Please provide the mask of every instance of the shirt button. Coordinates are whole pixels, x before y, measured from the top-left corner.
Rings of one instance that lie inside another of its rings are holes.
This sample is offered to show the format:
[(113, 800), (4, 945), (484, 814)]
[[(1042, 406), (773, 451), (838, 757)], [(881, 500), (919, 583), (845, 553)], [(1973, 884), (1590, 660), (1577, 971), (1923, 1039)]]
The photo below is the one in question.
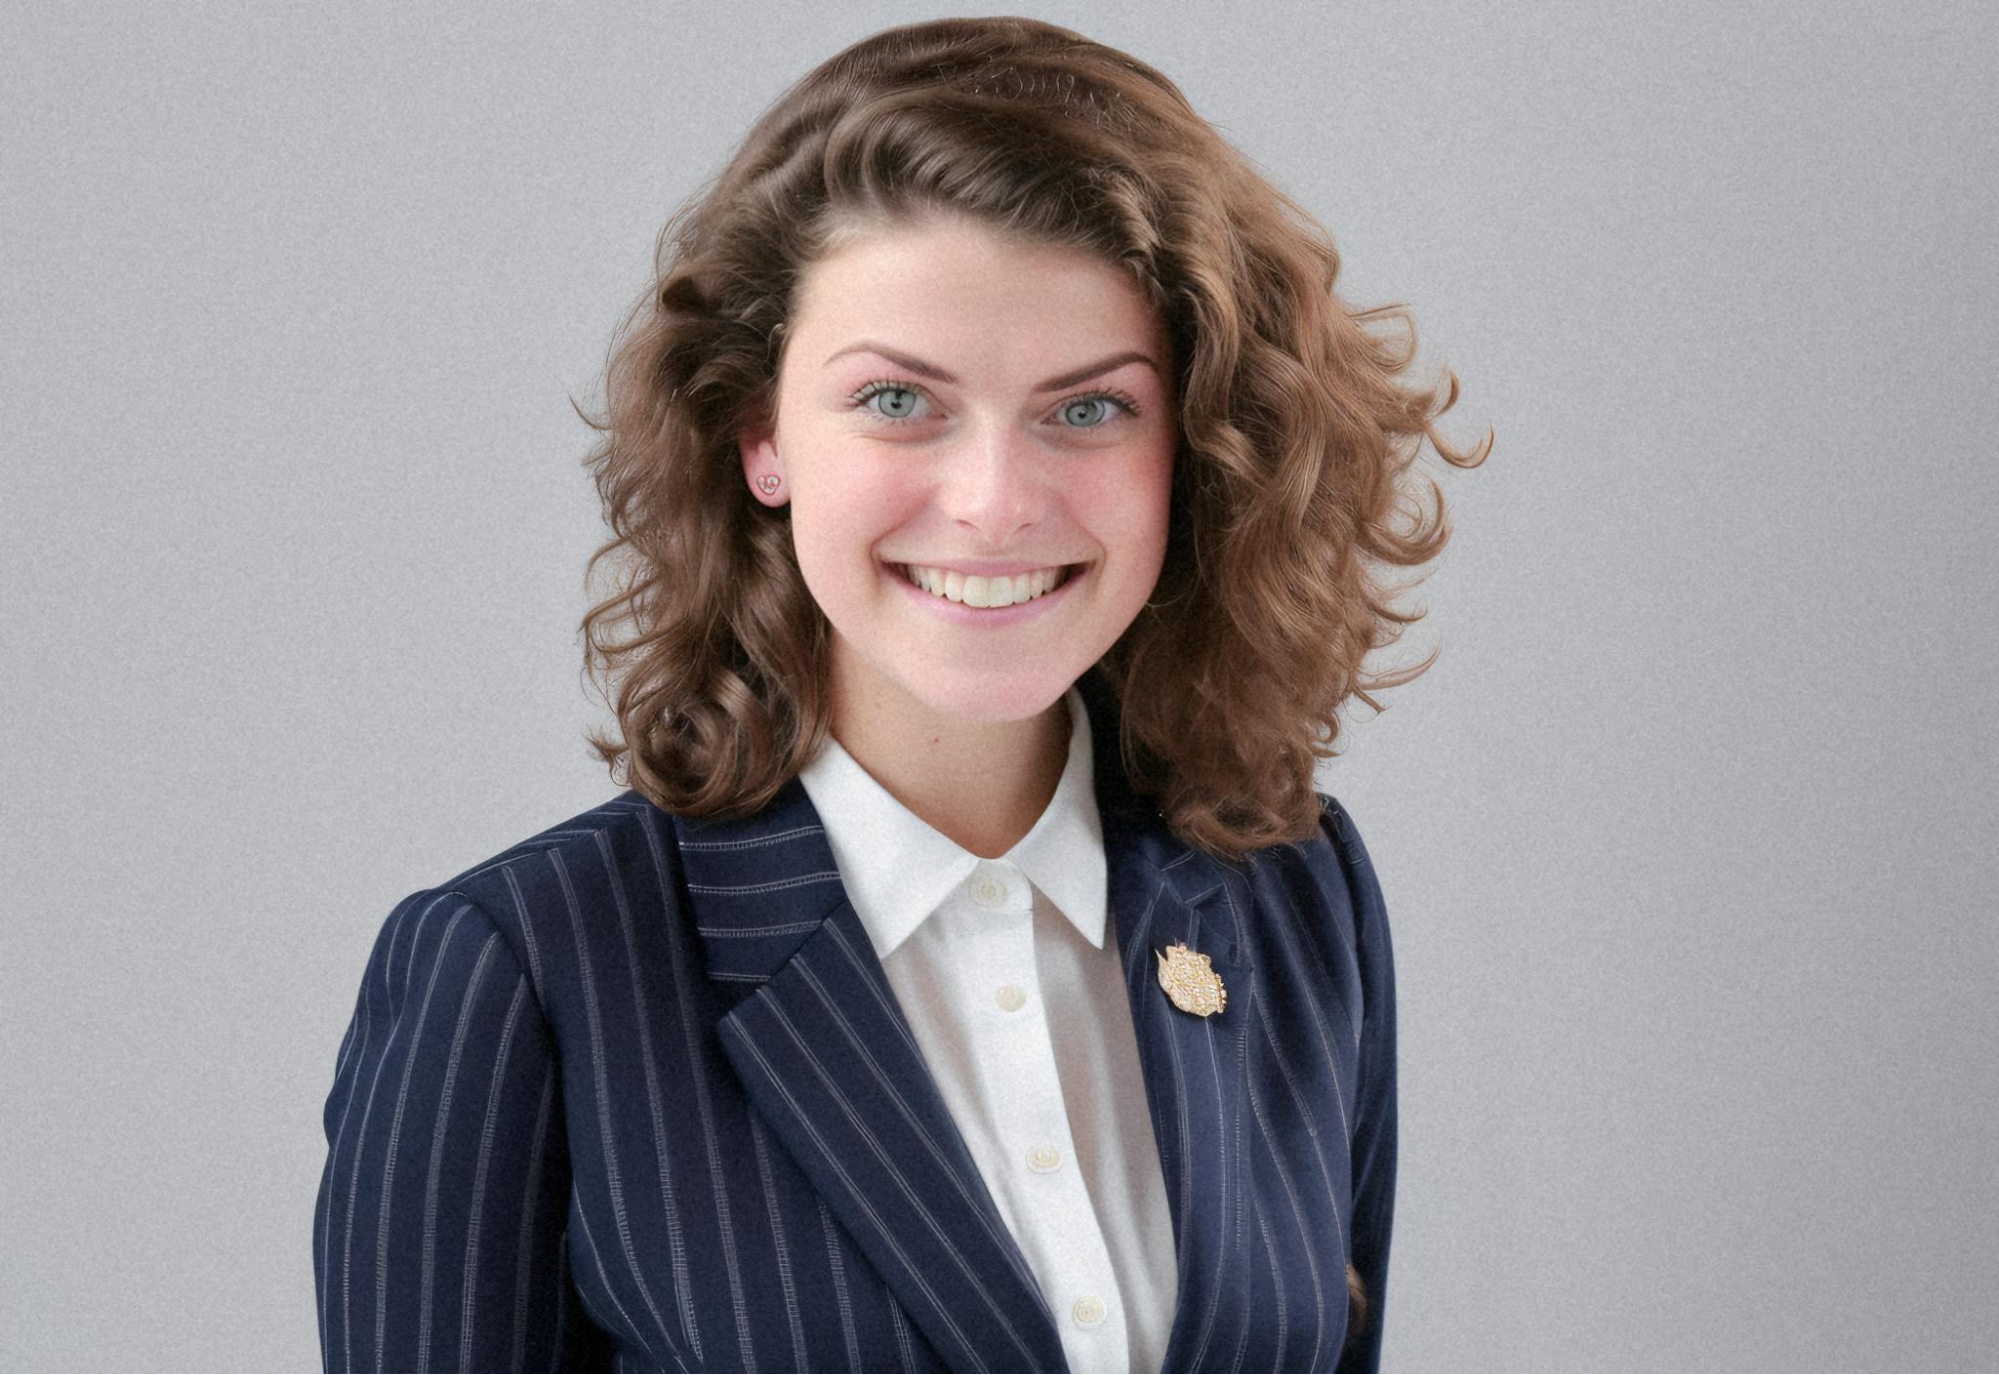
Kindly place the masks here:
[(1060, 1151), (1050, 1145), (1036, 1145), (1028, 1152), (1027, 1163), (1032, 1170), (1044, 1173), (1053, 1171), (1060, 1167), (1061, 1159)]
[(973, 899), (980, 905), (986, 907), (996, 906), (1005, 899), (1007, 891), (1005, 884), (989, 876), (980, 876), (973, 885)]
[(1093, 1327), (1101, 1323), (1107, 1315), (1106, 1307), (1101, 1299), (1093, 1295), (1087, 1295), (1076, 1300), (1072, 1309), (1073, 1320), (1080, 1326)]
[(1025, 991), (1014, 985), (1002, 985), (996, 992), (995, 999), (1001, 1009), (1008, 1012), (1018, 1011), (1024, 1004), (1026, 1000)]

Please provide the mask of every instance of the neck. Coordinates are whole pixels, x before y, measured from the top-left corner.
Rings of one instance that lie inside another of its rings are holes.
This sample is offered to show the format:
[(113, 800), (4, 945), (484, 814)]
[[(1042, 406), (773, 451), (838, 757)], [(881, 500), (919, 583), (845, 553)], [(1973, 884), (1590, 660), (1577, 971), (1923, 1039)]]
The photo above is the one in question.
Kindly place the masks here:
[(1066, 703), (1061, 698), (1037, 715), (1018, 721), (982, 722), (941, 715), (903, 695), (880, 692), (836, 695), (832, 735), (863, 769), (913, 814), (972, 854), (989, 859), (1003, 856), (1029, 832), (1052, 800), (1065, 767), (1072, 728)]

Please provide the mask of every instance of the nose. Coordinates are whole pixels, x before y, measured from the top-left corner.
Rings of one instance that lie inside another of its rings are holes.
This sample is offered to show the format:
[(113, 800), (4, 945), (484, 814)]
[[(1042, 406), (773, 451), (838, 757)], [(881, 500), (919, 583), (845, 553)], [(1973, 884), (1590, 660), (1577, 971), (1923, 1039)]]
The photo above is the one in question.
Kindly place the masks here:
[(1006, 426), (988, 426), (971, 436), (963, 447), (943, 459), (938, 492), (939, 508), (963, 530), (975, 533), (983, 546), (997, 552), (1017, 548), (1019, 534), (1039, 522), (1051, 497), (1049, 484), (1054, 480), (1049, 457), (1031, 439)]

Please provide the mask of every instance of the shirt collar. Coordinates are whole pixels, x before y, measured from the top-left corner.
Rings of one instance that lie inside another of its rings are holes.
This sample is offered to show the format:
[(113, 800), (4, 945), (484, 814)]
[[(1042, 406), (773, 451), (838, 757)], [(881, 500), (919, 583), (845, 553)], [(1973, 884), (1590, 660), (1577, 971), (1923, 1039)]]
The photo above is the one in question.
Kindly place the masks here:
[[(880, 785), (829, 735), (823, 749), (798, 775), (821, 820), (845, 889), (879, 956), (885, 958), (984, 861), (929, 826)], [(1064, 697), (1072, 721), (1067, 760), (1054, 796), (1028, 833), (1002, 857), (1044, 894), (1094, 947), (1103, 947), (1107, 905), (1107, 878), (1101, 821), (1095, 797), (1090, 721), (1079, 691), (1071, 685)]]

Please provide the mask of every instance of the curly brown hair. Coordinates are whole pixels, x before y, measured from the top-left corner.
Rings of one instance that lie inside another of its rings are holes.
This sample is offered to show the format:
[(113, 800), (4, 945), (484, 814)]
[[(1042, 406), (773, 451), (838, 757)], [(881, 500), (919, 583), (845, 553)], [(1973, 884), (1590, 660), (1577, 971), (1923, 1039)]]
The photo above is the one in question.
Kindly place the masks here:
[[(744, 421), (769, 416), (793, 293), (803, 273), (854, 227), (942, 207), (1030, 239), (1087, 250), (1130, 271), (1162, 316), (1173, 347), (1179, 414), (1166, 561), (1152, 600), (1079, 685), (1111, 714), (1129, 780), (1184, 841), (1223, 858), (1313, 834), (1321, 815), (1313, 765), (1334, 755), (1342, 703), (1418, 677), (1436, 658), (1381, 676), (1364, 676), (1361, 662), (1421, 616), (1396, 610), (1386, 572), (1432, 561), (1450, 535), (1435, 481), (1429, 520), (1403, 483), (1425, 437), (1454, 466), (1476, 467), (1492, 445), (1454, 451), (1431, 424), (1459, 395), (1454, 373), (1427, 390), (1397, 382), (1416, 351), (1406, 307), (1350, 310), (1333, 291), (1340, 260), (1329, 234), (1200, 117), (1166, 76), (1121, 52), (1049, 23), (1010, 18), (937, 21), (889, 29), (852, 45), (813, 70), (766, 110), (724, 170), (661, 230), (654, 283), (622, 325), (607, 367), (602, 439), (587, 458), (613, 535), (588, 564), (616, 555), (617, 589), (583, 618), (587, 663), (624, 735), (588, 737), (615, 777), (670, 812), (718, 819), (756, 812), (815, 755), (830, 730), (829, 627), (800, 574), (786, 508), (766, 509), (747, 492), (736, 444)], [(1393, 317), (1408, 328), (1399, 341), (1363, 327)]]

